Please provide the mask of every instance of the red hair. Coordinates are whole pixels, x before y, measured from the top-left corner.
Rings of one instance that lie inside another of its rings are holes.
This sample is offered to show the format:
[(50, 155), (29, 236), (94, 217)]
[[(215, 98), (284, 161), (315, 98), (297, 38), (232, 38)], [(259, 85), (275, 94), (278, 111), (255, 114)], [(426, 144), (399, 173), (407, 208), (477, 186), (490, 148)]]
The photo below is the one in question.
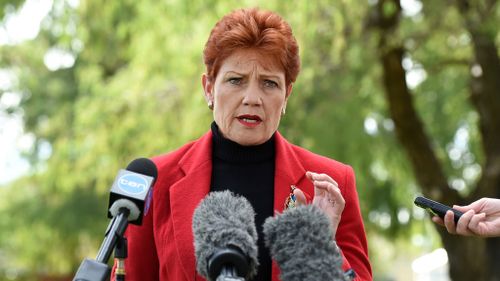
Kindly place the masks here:
[(239, 49), (255, 49), (274, 56), (281, 65), (285, 73), (285, 79), (287, 85), (294, 82), (300, 70), (299, 48), (290, 26), (280, 15), (270, 11), (259, 10), (258, 8), (252, 8), (248, 9), (239, 9), (232, 12), (223, 17), (213, 28), (204, 49), (204, 62), (206, 66), (208, 78), (214, 82), (216, 76), (223, 61), (235, 51)]

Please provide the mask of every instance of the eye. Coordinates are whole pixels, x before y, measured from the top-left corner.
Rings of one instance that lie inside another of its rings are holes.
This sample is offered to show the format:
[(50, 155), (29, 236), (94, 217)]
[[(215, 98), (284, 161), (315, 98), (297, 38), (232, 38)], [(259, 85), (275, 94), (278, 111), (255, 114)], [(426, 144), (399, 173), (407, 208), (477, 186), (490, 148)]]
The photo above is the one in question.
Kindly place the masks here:
[(232, 78), (228, 78), (227, 80), (230, 84), (237, 85), (241, 84), (242, 78), (238, 77), (230, 77)]
[(265, 80), (264, 81), (264, 86), (267, 88), (277, 88), (279, 87), (278, 83), (272, 80), (267, 79)]

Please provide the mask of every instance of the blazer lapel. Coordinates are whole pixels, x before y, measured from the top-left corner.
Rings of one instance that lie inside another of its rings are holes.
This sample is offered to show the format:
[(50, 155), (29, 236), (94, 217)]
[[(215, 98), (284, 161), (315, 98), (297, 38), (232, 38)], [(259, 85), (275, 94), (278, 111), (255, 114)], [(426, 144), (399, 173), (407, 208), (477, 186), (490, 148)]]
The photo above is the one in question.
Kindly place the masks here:
[(170, 193), (172, 222), (173, 222), (174, 238), (181, 262), (186, 274), (187, 280), (192, 280), (196, 274), (196, 262), (194, 254), (194, 246), (192, 228), (192, 217), (195, 209), (203, 198), (209, 193), (212, 168), (212, 134), (209, 132), (194, 143), (190, 149), (178, 163), (185, 175), (182, 179), (172, 185)]
[(305, 194), (308, 200), (311, 200), (314, 193), (314, 189), (312, 184), (305, 176), (306, 170), (301, 163), (301, 159), (299, 159), (294, 150), (293, 145), (287, 142), (277, 130), (275, 137), (276, 145), (275, 179), (274, 194), (274, 208), (275, 212), (282, 212), (284, 209), (284, 205), (287, 198), (290, 194), (291, 186), (293, 185), (301, 189)]
[[(275, 137), (276, 145), (275, 179), (274, 185), (274, 210), (279, 213), (283, 212), (286, 199), (290, 194), (292, 184), (293, 185), (301, 189), (305, 194), (308, 201), (312, 200), (311, 194), (312, 196), (314, 193), (314, 189), (312, 184), (305, 176), (306, 170), (301, 163), (293, 148), (293, 145), (287, 142), (277, 130)], [(280, 270), (278, 265), (274, 260), (272, 263), (272, 281), (279, 281)]]
[[(212, 134), (209, 132), (195, 142), (191, 148), (178, 163), (185, 176), (174, 184), (170, 188), (171, 211), (174, 234), (174, 240), (179, 253), (179, 258), (186, 275), (187, 280), (192, 280), (196, 273), (196, 262), (194, 254), (194, 248), (192, 228), (192, 217), (195, 209), (203, 198), (209, 193), (210, 187), (212, 168)], [(305, 193), (308, 200), (312, 199), (311, 195), (315, 193), (312, 185), (305, 176), (306, 171), (295, 153), (293, 146), (284, 139), (279, 132), (276, 132), (275, 138), (276, 144), (276, 150), (274, 190), (274, 208), (275, 212), (282, 212), (284, 208), (284, 204), (290, 193), (290, 189), (291, 185), (295, 185)], [(273, 262), (273, 280), (278, 280), (279, 270), (275, 262)]]

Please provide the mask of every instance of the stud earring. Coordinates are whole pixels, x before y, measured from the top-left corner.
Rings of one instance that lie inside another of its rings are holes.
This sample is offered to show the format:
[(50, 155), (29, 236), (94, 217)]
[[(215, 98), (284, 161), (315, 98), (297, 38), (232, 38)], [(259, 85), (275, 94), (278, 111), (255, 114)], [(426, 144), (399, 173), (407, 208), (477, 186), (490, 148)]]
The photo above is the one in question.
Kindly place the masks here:
[(286, 108), (284, 106), (281, 111), (281, 116), (284, 116), (286, 112)]
[(209, 102), (208, 100), (208, 108), (211, 110), (213, 110), (214, 106), (213, 103), (214, 102), (210, 100)]

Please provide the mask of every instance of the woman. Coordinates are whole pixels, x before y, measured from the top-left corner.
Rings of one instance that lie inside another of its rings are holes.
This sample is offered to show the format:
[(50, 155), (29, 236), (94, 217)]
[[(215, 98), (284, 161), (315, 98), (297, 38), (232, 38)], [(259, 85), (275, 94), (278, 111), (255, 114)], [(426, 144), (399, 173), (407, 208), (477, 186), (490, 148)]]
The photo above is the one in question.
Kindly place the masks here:
[[(353, 169), (348, 166), (310, 152), (287, 142), (280, 134), (277, 129), (300, 68), (298, 46), (289, 25), (278, 15), (272, 12), (255, 9), (241, 9), (226, 15), (215, 25), (205, 46), (204, 57), (207, 72), (202, 77), (202, 83), (208, 107), (213, 111), (214, 121), (209, 132), (197, 140), (167, 154), (154, 158), (160, 174), (155, 185), (151, 209), (145, 217), (142, 226), (129, 226), (127, 233), (129, 244), (129, 256), (126, 262), (127, 280), (204, 280), (196, 272), (192, 228), (191, 224), (193, 212), (199, 203), (209, 192), (228, 189), (247, 198), (255, 209), (257, 229), (259, 233), (259, 263), (258, 274), (253, 280), (279, 280), (279, 269), (272, 261), (262, 239), (262, 224), (266, 218), (284, 210), (286, 203), (306, 204), (312, 202), (320, 207), (330, 218), (337, 243), (345, 257), (343, 266), (345, 270), (352, 268), (357, 273), (357, 280), (371, 280), (371, 270), (367, 254), (367, 245), (355, 186)], [(297, 197), (297, 202), (289, 201)]]

